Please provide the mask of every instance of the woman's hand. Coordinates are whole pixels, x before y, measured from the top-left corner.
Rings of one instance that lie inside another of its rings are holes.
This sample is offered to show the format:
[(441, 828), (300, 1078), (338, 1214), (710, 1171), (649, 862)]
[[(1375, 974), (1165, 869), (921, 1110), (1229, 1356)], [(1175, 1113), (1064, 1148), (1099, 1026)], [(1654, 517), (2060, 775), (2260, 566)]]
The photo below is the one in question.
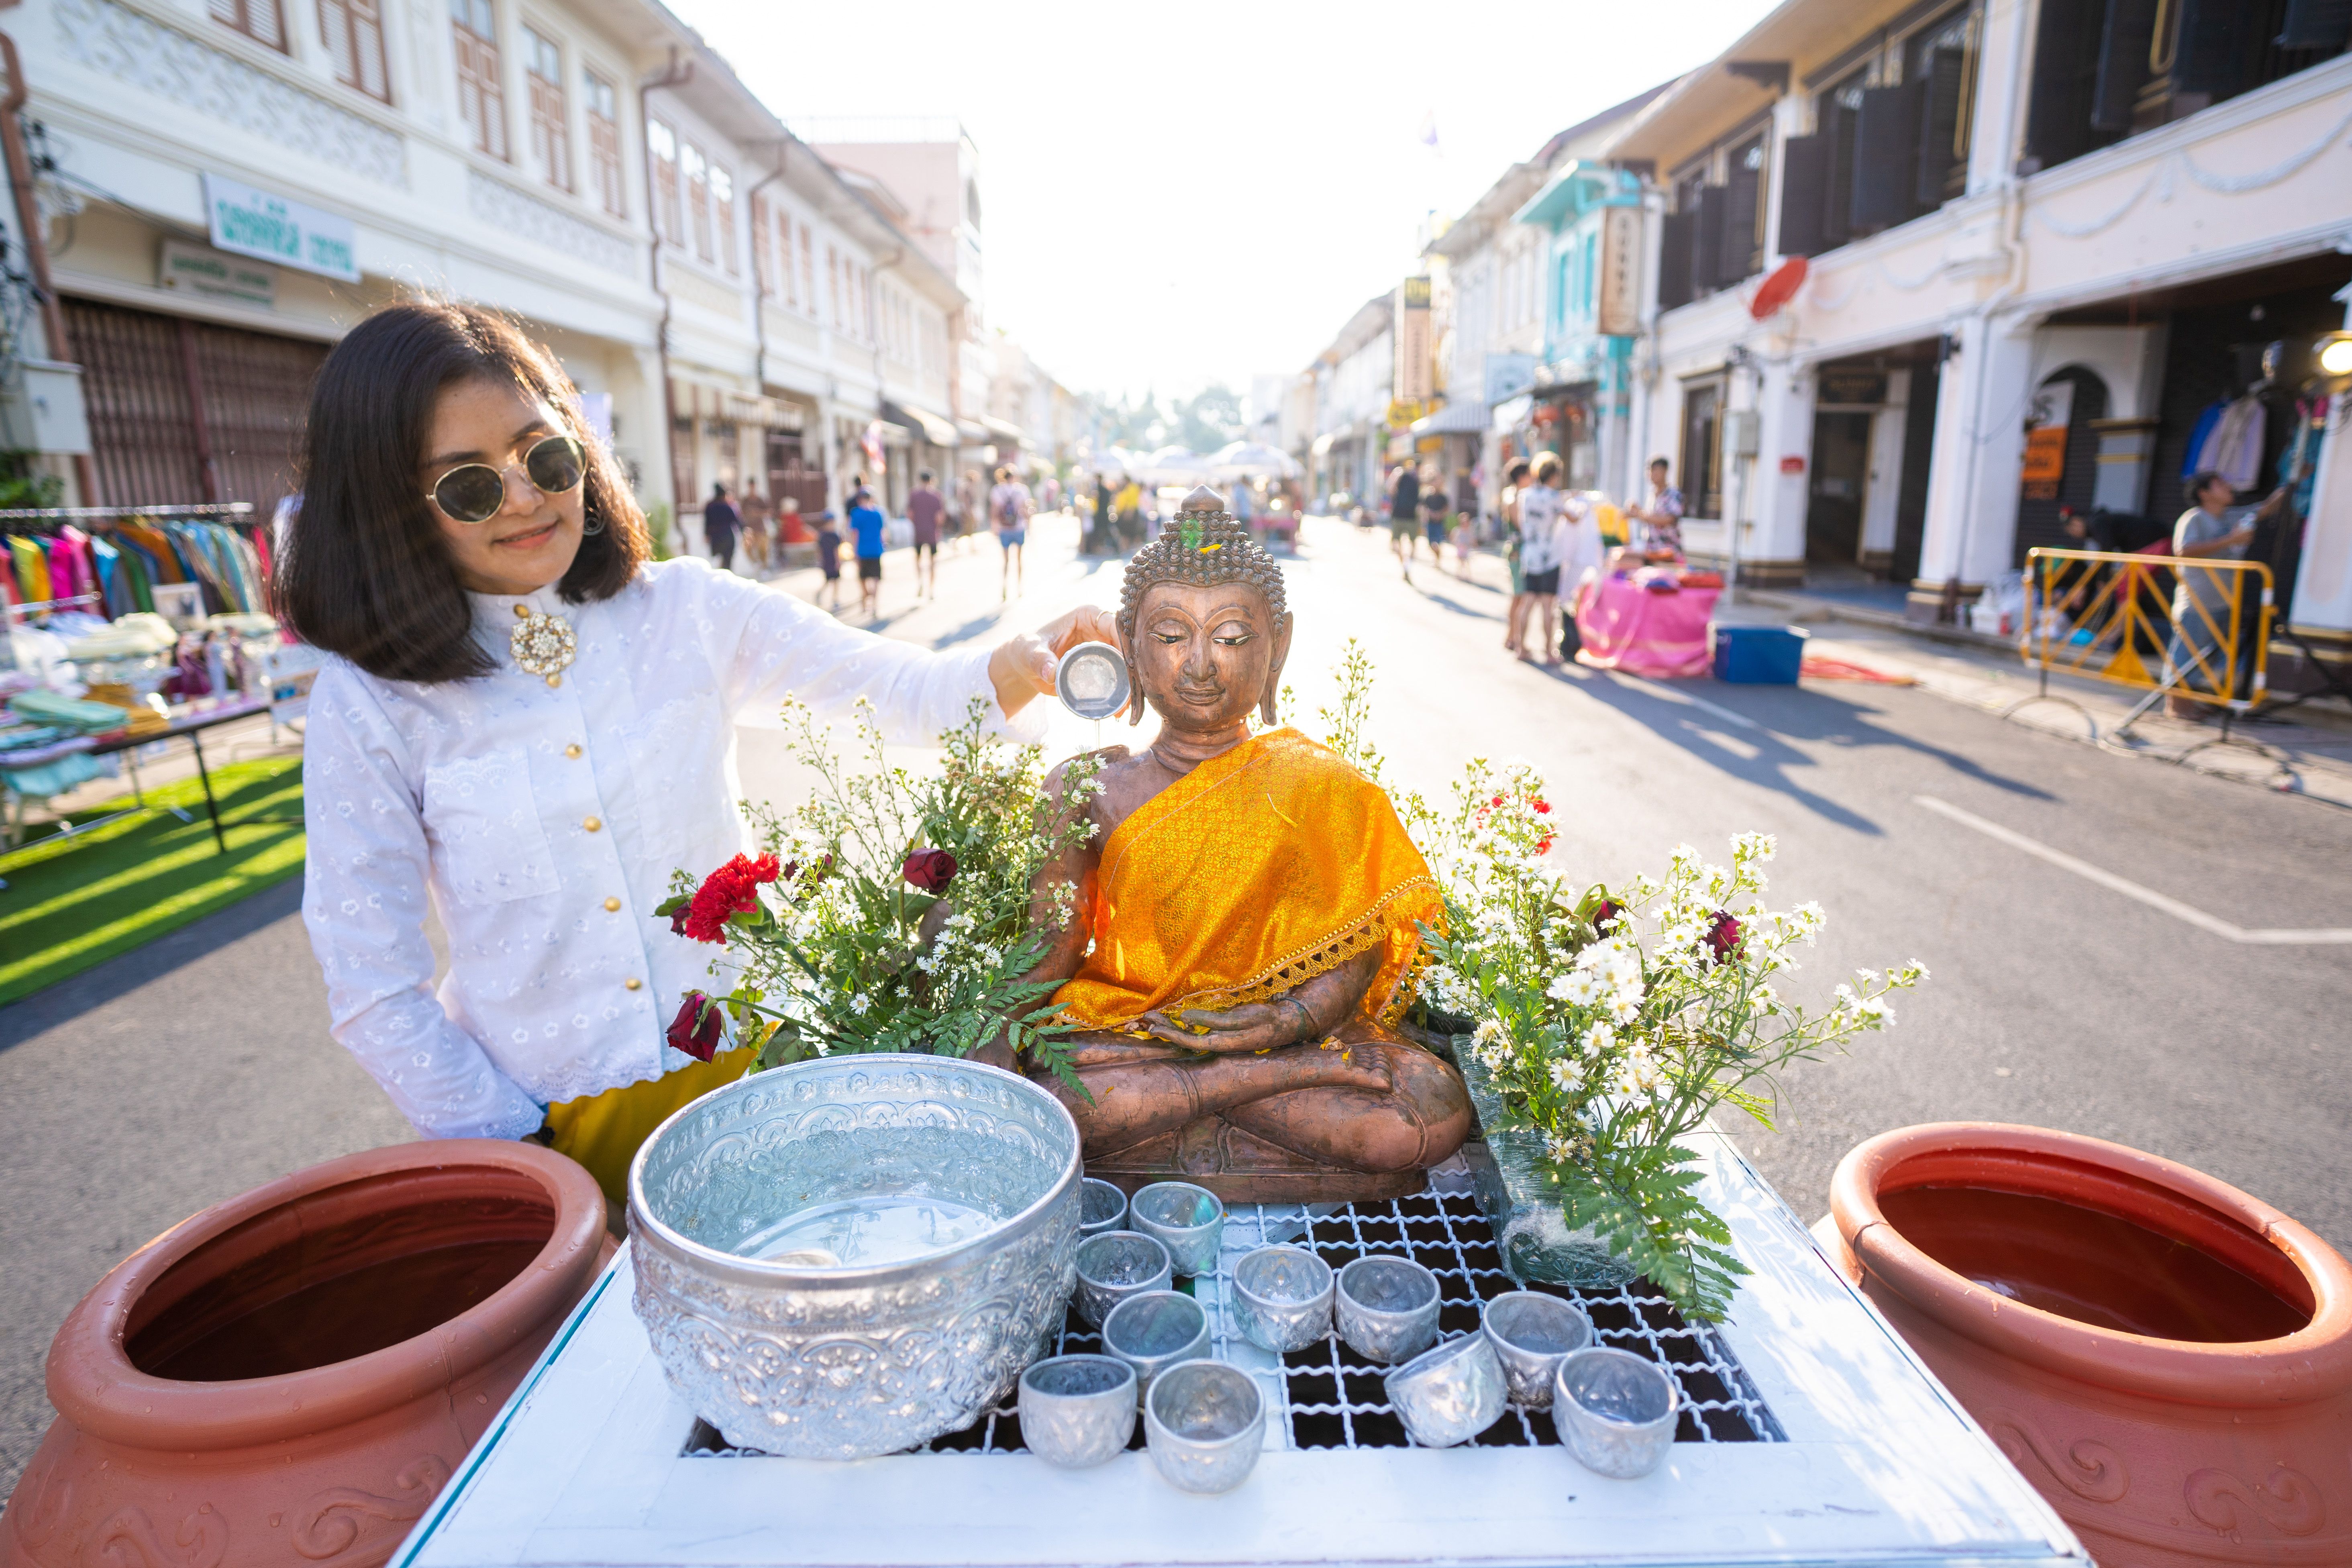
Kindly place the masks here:
[(1010, 719), (1039, 695), (1053, 691), (1058, 656), (1081, 643), (1095, 641), (1118, 645), (1117, 625), (1111, 614), (1088, 605), (1071, 611), (1034, 632), (1021, 634), (999, 645), (991, 657), (988, 672), (1002, 711)]

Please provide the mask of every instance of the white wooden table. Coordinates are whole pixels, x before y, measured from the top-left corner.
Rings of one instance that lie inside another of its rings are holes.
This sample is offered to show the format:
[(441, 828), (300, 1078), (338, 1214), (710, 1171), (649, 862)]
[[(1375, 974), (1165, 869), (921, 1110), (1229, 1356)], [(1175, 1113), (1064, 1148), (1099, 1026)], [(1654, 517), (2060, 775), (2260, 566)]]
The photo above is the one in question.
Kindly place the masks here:
[[(1293, 1448), (1288, 1421), (1269, 1418), (1269, 1449), (1243, 1487), (1221, 1497), (1192, 1497), (1164, 1483), (1139, 1450), (1087, 1471), (1062, 1472), (1024, 1453), (919, 1453), (844, 1464), (688, 1451), (697, 1416), (671, 1392), (630, 1307), (625, 1248), (393, 1560), (397, 1568), (710, 1564), (2089, 1564), (2067, 1529), (1860, 1296), (1827, 1264), (1804, 1227), (1727, 1141), (1708, 1137), (1706, 1197), (1730, 1222), (1738, 1252), (1753, 1269), (1712, 1348), (1735, 1359), (1780, 1441), (1678, 1442), (1661, 1470), (1633, 1483), (1598, 1478), (1559, 1447)], [(1218, 1349), (1278, 1391), (1283, 1370), (1237, 1341)]]

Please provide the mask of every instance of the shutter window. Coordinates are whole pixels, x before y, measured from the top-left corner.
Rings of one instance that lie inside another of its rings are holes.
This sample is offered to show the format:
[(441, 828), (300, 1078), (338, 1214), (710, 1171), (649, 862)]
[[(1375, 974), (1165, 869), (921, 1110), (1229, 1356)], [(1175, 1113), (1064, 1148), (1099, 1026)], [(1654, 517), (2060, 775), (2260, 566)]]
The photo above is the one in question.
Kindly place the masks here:
[(2097, 61), (2091, 126), (2096, 131), (2120, 135), (2131, 132), (2137, 98), (2149, 75), (2149, 59), (2158, 0), (2107, 0)]
[(1664, 215), (1661, 226), (1659, 269), (1659, 308), (1664, 310), (1688, 303), (1692, 299), (1692, 256), (1696, 213), (1684, 210)]
[(2287, 49), (2342, 50), (2352, 38), (2352, 0), (2289, 0), (2282, 31), (2274, 40), (2277, 47)]
[(1720, 185), (1707, 185), (1698, 189), (1690, 272), (1693, 297), (1716, 289), (1723, 285), (1721, 268), (1727, 192)]
[(1928, 52), (1919, 83), (1923, 90), (1920, 131), (1913, 191), (1915, 213), (1936, 211), (1952, 194), (1956, 176), (1965, 185), (1965, 160), (1960, 123), (1968, 61), (1964, 51), (1939, 47)]
[(1853, 102), (1844, 101), (1845, 94), (1828, 110), (1823, 132), (1831, 140), (1822, 224), (1824, 247), (1829, 249), (1843, 244), (1851, 237), (1852, 209), (1858, 130), (1858, 105), (1861, 88), (1852, 91)]
[(1788, 138), (1783, 143), (1780, 227), (1778, 248), (1782, 255), (1813, 257), (1832, 247), (1824, 233), (1834, 141), (1832, 133)]
[(1906, 221), (1913, 215), (1912, 188), (1915, 182), (1923, 99), (1920, 83), (1914, 81), (1896, 86), (1864, 89), (1858, 111), (1850, 218), (1851, 231), (1866, 235)]
[(2042, 0), (2031, 79), (2024, 166), (2020, 172), (2028, 174), (2063, 163), (2106, 142), (2094, 130), (2095, 91), (2105, 9), (2105, 0)]
[(2204, 94), (2215, 101), (2242, 91), (2257, 63), (2248, 58), (2259, 45), (2256, 40), (2255, 8), (2243, 0), (2180, 0), (2180, 23), (2171, 79), (2175, 95)]
[(1757, 272), (1759, 247), (1757, 237), (1761, 186), (1760, 171), (1735, 165), (1724, 188), (1724, 218), (1717, 273), (1719, 285), (1729, 288)]

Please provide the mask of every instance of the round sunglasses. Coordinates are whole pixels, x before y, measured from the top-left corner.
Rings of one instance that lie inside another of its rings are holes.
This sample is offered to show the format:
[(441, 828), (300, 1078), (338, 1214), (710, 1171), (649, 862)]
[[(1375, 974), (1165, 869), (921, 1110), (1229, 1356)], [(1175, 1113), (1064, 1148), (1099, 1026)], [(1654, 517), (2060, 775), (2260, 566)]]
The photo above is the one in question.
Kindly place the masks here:
[[(453, 521), (477, 525), (497, 515), (506, 501), (505, 468), (479, 462), (459, 465), (442, 475), (432, 487), (428, 498)], [(585, 472), (585, 451), (580, 440), (567, 436), (551, 436), (535, 442), (523, 455), (522, 465), (529, 481), (541, 492), (551, 495), (568, 492), (583, 485)]]

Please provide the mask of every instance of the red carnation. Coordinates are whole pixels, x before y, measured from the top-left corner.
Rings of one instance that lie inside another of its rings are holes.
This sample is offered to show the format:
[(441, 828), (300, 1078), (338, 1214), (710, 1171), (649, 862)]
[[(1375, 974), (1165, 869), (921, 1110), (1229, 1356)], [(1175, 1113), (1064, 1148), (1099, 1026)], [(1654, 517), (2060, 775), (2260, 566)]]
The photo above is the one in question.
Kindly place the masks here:
[(720, 1010), (706, 994), (697, 991), (688, 993), (680, 1010), (666, 1030), (668, 1046), (703, 1062), (712, 1061), (721, 1037), (723, 1018)]
[(918, 889), (931, 894), (941, 893), (958, 874), (958, 861), (951, 852), (942, 849), (917, 850), (907, 857), (901, 868), (904, 879)]
[(727, 920), (734, 914), (750, 912), (759, 909), (758, 886), (776, 881), (782, 872), (776, 857), (770, 853), (754, 858), (739, 854), (707, 877), (682, 915), (673, 914), (673, 930), (698, 941), (723, 944)]
[(1713, 915), (1705, 939), (1718, 963), (1727, 962), (1738, 949), (1742, 940), (1741, 925), (1729, 912), (1718, 910)]

